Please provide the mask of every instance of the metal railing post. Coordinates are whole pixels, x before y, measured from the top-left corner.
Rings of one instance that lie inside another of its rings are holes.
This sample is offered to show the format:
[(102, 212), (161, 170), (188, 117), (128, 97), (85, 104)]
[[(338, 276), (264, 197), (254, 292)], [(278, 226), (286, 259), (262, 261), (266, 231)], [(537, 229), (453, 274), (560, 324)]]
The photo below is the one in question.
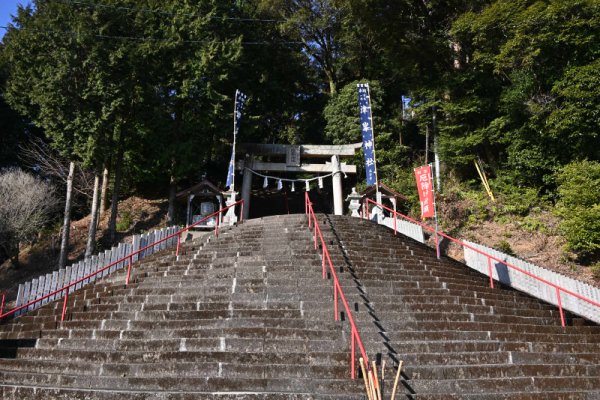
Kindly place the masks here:
[(215, 232), (215, 236), (218, 237), (219, 231), (219, 220), (218, 215), (216, 219)]
[(177, 236), (177, 240), (176, 253), (176, 257), (178, 257), (180, 248), (181, 237), (181, 233), (180, 232)]
[(326, 265), (325, 246), (323, 246), (322, 253), (322, 273), (323, 279), (326, 279)]
[(556, 287), (557, 300), (558, 304), (561, 321), (561, 324), (564, 329), (565, 325), (565, 320), (564, 313), (562, 305), (562, 301), (560, 293), (560, 288), (558, 287)]
[(316, 251), (317, 247), (317, 233), (316, 216), (315, 219), (314, 236), (313, 234), (314, 238), (314, 248)]
[(2, 296), (2, 298), (0, 306), (0, 316), (2, 315), (4, 311), (5, 299), (5, 293), (3, 293)]
[(493, 288), (494, 288), (493, 276), (492, 269), (491, 257), (488, 254), (487, 260), (488, 258), (488, 270), (490, 281), (490, 287)]
[(397, 233), (397, 218), (395, 213), (393, 214), (394, 224), (394, 234), (396, 237)]
[(61, 322), (64, 321), (65, 316), (66, 312), (68, 297), (69, 291), (67, 287), (67, 289), (64, 297), (63, 308), (62, 306)]
[(132, 265), (132, 256), (130, 255), (128, 264), (128, 268), (126, 280), (126, 285), (129, 285), (131, 273)]
[(335, 321), (337, 321), (339, 320), (338, 309), (338, 295), (337, 280), (336, 282), (334, 278), (334, 286), (333, 284), (334, 290), (334, 305)]
[(351, 329), (351, 337), (352, 335), (351, 344), (351, 377), (354, 381), (356, 375), (355, 366), (355, 334), (354, 329)]

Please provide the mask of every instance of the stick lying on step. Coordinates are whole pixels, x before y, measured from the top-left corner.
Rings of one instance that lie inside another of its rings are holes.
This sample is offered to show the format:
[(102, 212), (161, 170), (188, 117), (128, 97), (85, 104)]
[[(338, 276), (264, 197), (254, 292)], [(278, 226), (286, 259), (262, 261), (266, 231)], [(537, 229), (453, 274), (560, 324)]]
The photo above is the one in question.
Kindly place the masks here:
[(397, 373), (396, 375), (392, 393), (390, 400), (395, 400), (396, 393), (397, 389), (397, 387), (401, 373), (401, 371), (403, 363), (404, 362), (400, 361), (398, 366)]

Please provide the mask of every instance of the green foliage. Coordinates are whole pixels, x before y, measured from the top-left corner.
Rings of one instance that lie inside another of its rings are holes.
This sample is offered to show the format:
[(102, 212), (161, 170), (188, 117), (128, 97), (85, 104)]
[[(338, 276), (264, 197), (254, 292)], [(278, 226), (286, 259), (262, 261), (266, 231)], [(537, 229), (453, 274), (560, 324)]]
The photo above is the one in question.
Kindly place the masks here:
[(597, 279), (600, 279), (600, 262), (598, 262), (591, 265), (590, 270), (591, 271), (593, 276)]
[(119, 232), (124, 232), (128, 230), (132, 225), (133, 221), (133, 216), (131, 212), (129, 211), (124, 211), (121, 215), (120, 213), (116, 226), (116, 230)]
[(559, 228), (567, 241), (567, 249), (574, 252), (583, 259), (589, 259), (600, 253), (600, 163), (595, 161), (580, 161), (568, 164), (560, 170), (556, 177), (559, 198), (556, 208), (556, 214), (562, 218)]
[(494, 248), (499, 251), (511, 256), (516, 256), (509, 242), (505, 240), (500, 241), (494, 245)]
[(501, 167), (514, 171), (519, 185), (551, 187), (553, 174), (558, 168), (576, 157), (599, 158), (597, 146), (591, 145), (596, 139), (599, 124), (598, 109), (598, 80), (597, 76), (600, 32), (600, 11), (596, 0), (559, 1), (510, 0), (494, 2), (479, 13), (472, 12), (464, 14), (454, 22), (451, 32), (460, 49), (456, 55), (462, 67), (448, 76), (450, 93), (443, 107), (446, 117), (441, 125), (443, 158), (458, 167), (462, 167), (478, 154), (495, 170)]

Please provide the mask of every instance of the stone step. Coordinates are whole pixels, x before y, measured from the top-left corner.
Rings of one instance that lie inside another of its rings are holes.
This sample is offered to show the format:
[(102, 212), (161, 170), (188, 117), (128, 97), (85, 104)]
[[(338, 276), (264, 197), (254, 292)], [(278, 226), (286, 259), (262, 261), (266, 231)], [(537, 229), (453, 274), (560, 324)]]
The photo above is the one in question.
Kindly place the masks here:
[(455, 365), (427, 366), (407, 366), (404, 370), (407, 376), (414, 380), (438, 380), (471, 379), (492, 379), (501, 377), (506, 379), (526, 376), (537, 377), (548, 376), (552, 377), (585, 376), (600, 376), (600, 366), (596, 365), (574, 364), (536, 364), (524, 365), (506, 364), (504, 365), (477, 365), (473, 366)]
[(348, 377), (349, 369), (348, 365), (329, 366), (325, 365), (265, 364), (263, 359), (253, 360), (249, 363), (229, 362), (188, 362), (166, 363), (126, 363), (92, 364), (85, 362), (75, 362), (50, 360), (13, 359), (0, 361), (0, 371), (27, 372), (86, 376), (127, 377), (211, 377), (234, 377), (243, 376), (247, 378), (307, 378), (317, 376), (323, 379), (343, 379)]
[(134, 352), (101, 351), (88, 349), (66, 349), (58, 348), (48, 349), (22, 348), (19, 352), (19, 359), (34, 360), (65, 360), (69, 362), (96, 363), (112, 364), (117, 363), (143, 363), (154, 364), (187, 362), (194, 363), (206, 363), (213, 362), (246, 364), (261, 363), (267, 365), (311, 365), (334, 366), (349, 366), (349, 352), (345, 349), (335, 349), (325, 352), (310, 351), (296, 352), (288, 352), (280, 354), (269, 352), (246, 352), (242, 353), (229, 351), (162, 351)]
[(97, 338), (91, 339), (69, 339), (61, 338), (57, 339), (47, 338), (38, 339), (36, 349), (51, 349), (55, 348), (76, 350), (81, 349), (91, 349), (101, 351), (144, 352), (153, 351), (167, 352), (180, 351), (221, 351), (244, 352), (290, 352), (294, 353), (303, 351), (324, 352), (339, 348), (339, 344), (330, 340), (282, 338), (267, 337), (263, 338), (233, 338), (222, 336), (224, 337), (204, 338), (160, 339), (101, 339)]
[(342, 337), (339, 331), (328, 329), (280, 328), (262, 327), (213, 327), (199, 329), (165, 329), (143, 330), (74, 329), (63, 329), (42, 331), (40, 337), (45, 338), (100, 339), (134, 339), (138, 340), (153, 339), (211, 338), (225, 337), (230, 338), (254, 338), (258, 340), (268, 338), (283, 338), (313, 340), (338, 340)]
[[(41, 387), (13, 386), (0, 384), (0, 392), (4, 400), (20, 400), (24, 399), (31, 400), (63, 399), (78, 400), (190, 400), (198, 398), (216, 400), (238, 400), (242, 398), (248, 400), (282, 400), (286, 399), (295, 400), (314, 398), (314, 394), (308, 391), (286, 392), (264, 392), (258, 391), (226, 392), (212, 391), (208, 392), (190, 391), (183, 392), (177, 391), (167, 391), (121, 390), (111, 389), (103, 390), (77, 389), (50, 387)], [(327, 394), (319, 393), (317, 398), (325, 400), (363, 399), (358, 388), (355, 394), (348, 391), (342, 394)]]
[(582, 377), (578, 376), (558, 377), (551, 377), (543, 376), (541, 377), (511, 377), (511, 379), (499, 378), (473, 379), (433, 380), (411, 380), (410, 385), (417, 393), (434, 393), (447, 394), (492, 392), (494, 391), (503, 393), (528, 391), (535, 392), (541, 392), (545, 390), (563, 390), (567, 389), (587, 391), (594, 390), (600, 390), (600, 380), (596, 377)]
[(340, 394), (347, 391), (348, 379), (319, 379), (314, 377), (309, 379), (295, 378), (249, 378), (237, 377), (233, 379), (225, 377), (121, 377), (87, 376), (23, 372), (0, 371), (0, 377), (3, 385), (12, 385), (45, 387), (78, 388), (83, 387), (96, 390), (130, 390), (133, 386), (139, 390), (166, 391), (217, 392), (266, 392), (270, 391), (288, 393), (304, 392)]

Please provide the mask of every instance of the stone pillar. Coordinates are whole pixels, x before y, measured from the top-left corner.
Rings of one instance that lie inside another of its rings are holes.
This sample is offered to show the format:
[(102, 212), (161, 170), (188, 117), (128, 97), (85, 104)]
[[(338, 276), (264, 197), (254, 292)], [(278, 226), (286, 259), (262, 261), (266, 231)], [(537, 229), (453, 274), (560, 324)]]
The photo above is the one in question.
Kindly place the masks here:
[[(243, 218), (244, 220), (248, 219), (250, 207), (250, 202), (252, 182), (252, 172), (247, 169), (244, 169), (243, 179), (242, 186), (242, 198), (244, 201), (244, 209)], [(248, 168), (253, 168), (253, 161), (252, 157), (247, 157), (244, 162), (244, 166)]]
[(190, 193), (188, 196), (187, 205), (186, 222), (186, 226), (189, 226), (192, 222), (192, 207), (191, 205), (195, 195)]
[(333, 176), (332, 178), (333, 190), (334, 212), (335, 215), (343, 215), (343, 205), (342, 182), (342, 172), (341, 172), (339, 156), (333, 155), (331, 159)]

